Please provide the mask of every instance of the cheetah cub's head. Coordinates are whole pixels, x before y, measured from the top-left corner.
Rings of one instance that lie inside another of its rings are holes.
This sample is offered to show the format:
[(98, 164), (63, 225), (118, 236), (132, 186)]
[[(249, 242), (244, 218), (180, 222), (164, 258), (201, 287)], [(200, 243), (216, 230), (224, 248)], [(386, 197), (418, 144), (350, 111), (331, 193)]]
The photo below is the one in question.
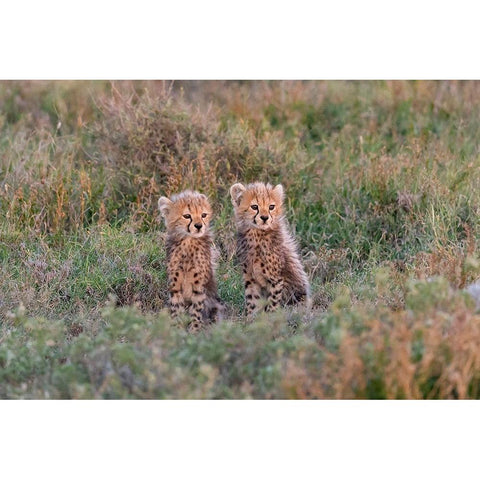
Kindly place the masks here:
[(238, 226), (246, 229), (255, 228), (263, 230), (269, 230), (274, 228), (278, 225), (283, 213), (283, 198), (284, 194), (282, 185), (278, 185), (272, 188), (272, 185), (256, 182), (245, 186), (240, 183), (235, 184), (229, 189), (237, 220)]
[(169, 232), (184, 237), (188, 236), (195, 237), (202, 237), (207, 232), (212, 213), (210, 204), (206, 196), (198, 192), (188, 190), (179, 194), (173, 195), (170, 199), (166, 197), (161, 197), (158, 202), (159, 209), (165, 220), (165, 224)]

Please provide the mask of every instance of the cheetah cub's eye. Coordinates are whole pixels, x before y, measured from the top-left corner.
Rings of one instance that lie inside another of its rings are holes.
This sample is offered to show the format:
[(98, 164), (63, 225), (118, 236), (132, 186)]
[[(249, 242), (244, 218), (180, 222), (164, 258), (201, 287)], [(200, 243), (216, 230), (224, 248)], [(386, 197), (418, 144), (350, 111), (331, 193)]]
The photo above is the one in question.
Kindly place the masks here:
[(257, 204), (253, 204), (252, 206), (251, 204), (251, 208), (254, 210), (258, 210), (258, 205)]
[(191, 215), (189, 214), (185, 214), (182, 216), (186, 219), (190, 219), (191, 217)]
[(273, 204), (269, 206), (269, 209), (270, 211), (274, 209), (275, 207), (275, 205)]
[(202, 215), (202, 218), (206, 218), (207, 217), (207, 213), (202, 213), (201, 217)]

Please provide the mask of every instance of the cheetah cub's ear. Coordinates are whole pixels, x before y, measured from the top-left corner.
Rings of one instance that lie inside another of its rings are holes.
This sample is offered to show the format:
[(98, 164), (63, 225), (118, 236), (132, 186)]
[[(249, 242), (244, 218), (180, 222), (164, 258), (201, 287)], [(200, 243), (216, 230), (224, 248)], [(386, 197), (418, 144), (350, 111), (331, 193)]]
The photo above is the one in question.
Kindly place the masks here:
[(233, 205), (237, 207), (240, 203), (242, 196), (245, 191), (246, 190), (244, 185), (240, 183), (235, 183), (237, 184), (232, 185), (230, 189), (230, 193)]
[(158, 207), (162, 215), (165, 219), (168, 214), (169, 214), (170, 208), (173, 203), (171, 200), (166, 197), (160, 197), (158, 201)]
[(280, 201), (283, 202), (284, 196), (284, 190), (282, 185), (280, 183), (273, 188), (272, 192), (274, 192), (277, 196)]

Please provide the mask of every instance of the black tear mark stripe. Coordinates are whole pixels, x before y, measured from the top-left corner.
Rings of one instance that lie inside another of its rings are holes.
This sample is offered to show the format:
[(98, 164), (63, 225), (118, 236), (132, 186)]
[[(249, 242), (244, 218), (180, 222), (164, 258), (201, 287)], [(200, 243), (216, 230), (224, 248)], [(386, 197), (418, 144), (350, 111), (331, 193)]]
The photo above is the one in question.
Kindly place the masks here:
[(193, 219), (192, 215), (191, 217), (190, 215), (190, 221), (187, 227), (187, 230), (190, 234), (190, 227), (192, 223)]

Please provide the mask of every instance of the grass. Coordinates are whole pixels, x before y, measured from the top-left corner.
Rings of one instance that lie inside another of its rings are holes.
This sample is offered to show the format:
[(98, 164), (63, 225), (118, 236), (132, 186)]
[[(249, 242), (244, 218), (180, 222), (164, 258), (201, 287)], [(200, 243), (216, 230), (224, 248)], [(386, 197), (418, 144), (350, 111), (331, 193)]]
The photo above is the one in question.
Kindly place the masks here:
[[(480, 82), (80, 82), (0, 82), (0, 398), (480, 398), (479, 316), (465, 288), (480, 278), (479, 235), (479, 190)], [(312, 285), (314, 310), (309, 314), (284, 310), (245, 324), (241, 276), (235, 258), (235, 230), (228, 189), (234, 182), (257, 180), (283, 183), (287, 194), (287, 218), (298, 240)], [(193, 187), (209, 195), (214, 206), (216, 239), (221, 255), (218, 273), (219, 293), (228, 306), (226, 320), (196, 335), (189, 334), (166, 314), (165, 232), (156, 209), (158, 197)]]

